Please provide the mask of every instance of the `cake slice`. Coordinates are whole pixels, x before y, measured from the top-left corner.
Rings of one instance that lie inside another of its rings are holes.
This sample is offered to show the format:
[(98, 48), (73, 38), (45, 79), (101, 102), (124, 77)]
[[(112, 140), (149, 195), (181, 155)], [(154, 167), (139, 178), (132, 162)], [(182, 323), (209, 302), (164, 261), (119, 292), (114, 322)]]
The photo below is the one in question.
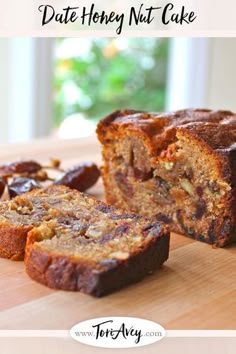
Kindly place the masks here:
[(161, 223), (130, 213), (125, 213), (113, 207), (77, 191), (63, 186), (51, 186), (44, 189), (36, 190), (21, 195), (8, 202), (0, 203), (1, 214), (0, 219), (0, 256), (16, 260), (25, 258), (26, 272), (35, 280), (56, 289), (77, 290), (97, 296), (102, 296), (124, 286), (137, 281), (160, 266), (167, 260), (169, 252), (169, 232), (167, 227)]
[(38, 226), (44, 221), (63, 218), (64, 214), (68, 215), (71, 210), (68, 210), (68, 200), (75, 203), (74, 193), (71, 189), (60, 186), (53, 186), (45, 189), (38, 189), (18, 196), (11, 200), (4, 202), (0, 202), (0, 257), (7, 258), (14, 260), (23, 260), (26, 242), (27, 234), (34, 226)]
[(169, 235), (168, 228), (159, 222), (154, 222), (137, 215), (124, 213), (112, 207), (76, 191), (72, 191), (76, 203), (67, 201), (67, 208), (70, 213), (56, 219), (42, 222), (40, 226), (34, 228), (28, 233), (25, 260), (26, 271), (31, 278), (52, 288), (58, 289), (79, 291), (96, 296), (102, 296), (127, 285), (136, 282), (159, 267), (167, 260), (169, 251)]
[(215, 111), (199, 109), (177, 111), (172, 113), (150, 113), (132, 110), (116, 111), (99, 122), (97, 129), (98, 138), (102, 144), (102, 151), (104, 163), (102, 172), (107, 202), (128, 210), (163, 221), (170, 226), (171, 230), (217, 246), (223, 246), (236, 240), (236, 192), (235, 188), (236, 176), (236, 114), (226, 111)]

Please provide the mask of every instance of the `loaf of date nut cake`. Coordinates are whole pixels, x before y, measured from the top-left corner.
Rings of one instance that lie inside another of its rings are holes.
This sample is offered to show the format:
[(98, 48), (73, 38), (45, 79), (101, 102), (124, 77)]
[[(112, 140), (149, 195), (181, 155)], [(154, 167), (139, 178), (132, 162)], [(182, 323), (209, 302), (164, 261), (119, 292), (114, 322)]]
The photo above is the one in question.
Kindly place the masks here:
[(102, 146), (102, 151), (104, 164), (102, 172), (107, 202), (111, 203), (121, 208), (133, 211), (163, 221), (170, 226), (171, 230), (208, 243), (221, 247), (236, 240), (236, 200), (236, 192), (235, 188), (236, 176), (236, 114), (226, 111), (213, 111), (206, 109), (188, 109), (169, 113), (153, 113), (131, 110), (116, 111), (100, 121), (97, 128), (97, 134)]

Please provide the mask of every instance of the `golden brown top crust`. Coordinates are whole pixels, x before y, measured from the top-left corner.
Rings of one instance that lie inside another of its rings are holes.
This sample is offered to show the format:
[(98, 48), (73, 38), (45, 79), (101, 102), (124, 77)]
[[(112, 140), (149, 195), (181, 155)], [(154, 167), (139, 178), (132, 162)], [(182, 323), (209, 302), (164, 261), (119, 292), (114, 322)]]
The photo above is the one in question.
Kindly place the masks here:
[(214, 111), (206, 109), (187, 109), (174, 112), (163, 113), (155, 112), (149, 112), (130, 110), (116, 111), (106, 117), (99, 122), (97, 130), (98, 136), (102, 143), (108, 127), (114, 131), (116, 131), (119, 127), (136, 129), (143, 132), (150, 137), (157, 149), (165, 139), (175, 134), (176, 130), (187, 130), (207, 143), (213, 150), (227, 151), (236, 150), (236, 114), (229, 111)]

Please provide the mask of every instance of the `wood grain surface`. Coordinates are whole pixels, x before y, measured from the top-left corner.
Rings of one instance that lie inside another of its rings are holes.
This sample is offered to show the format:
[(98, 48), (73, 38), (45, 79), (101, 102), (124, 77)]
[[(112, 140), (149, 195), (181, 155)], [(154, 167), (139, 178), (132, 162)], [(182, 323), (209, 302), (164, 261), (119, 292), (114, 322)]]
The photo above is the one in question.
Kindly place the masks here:
[[(0, 259), (0, 329), (68, 329), (81, 320), (102, 316), (129, 316), (140, 317), (156, 321), (161, 324), (167, 329), (236, 329), (236, 245), (221, 249), (214, 249), (209, 245), (189, 239), (179, 235), (171, 235), (171, 250), (169, 259), (161, 269), (142, 281), (108, 296), (98, 299), (79, 293), (52, 290), (31, 280), (25, 273), (23, 263)], [(0, 145), (0, 162), (22, 158), (33, 158), (46, 163), (50, 157), (59, 157), (62, 161), (62, 165), (66, 167), (80, 161), (90, 159), (100, 163), (100, 149), (95, 137), (68, 141), (46, 140), (39, 140), (28, 144), (8, 145)], [(98, 198), (103, 198), (103, 190), (101, 181), (89, 191)]]

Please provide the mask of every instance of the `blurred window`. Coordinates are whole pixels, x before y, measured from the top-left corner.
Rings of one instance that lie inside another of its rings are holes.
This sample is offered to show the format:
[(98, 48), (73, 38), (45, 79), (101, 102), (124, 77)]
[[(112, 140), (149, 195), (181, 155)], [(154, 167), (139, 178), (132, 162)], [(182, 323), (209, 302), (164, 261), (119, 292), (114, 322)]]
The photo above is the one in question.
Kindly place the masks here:
[(121, 38), (60, 38), (55, 41), (54, 97), (54, 127), (59, 131), (58, 135), (65, 138), (90, 135), (94, 130), (95, 125), (98, 120), (113, 110), (127, 108), (162, 111), (165, 107), (169, 39), (163, 38)]

